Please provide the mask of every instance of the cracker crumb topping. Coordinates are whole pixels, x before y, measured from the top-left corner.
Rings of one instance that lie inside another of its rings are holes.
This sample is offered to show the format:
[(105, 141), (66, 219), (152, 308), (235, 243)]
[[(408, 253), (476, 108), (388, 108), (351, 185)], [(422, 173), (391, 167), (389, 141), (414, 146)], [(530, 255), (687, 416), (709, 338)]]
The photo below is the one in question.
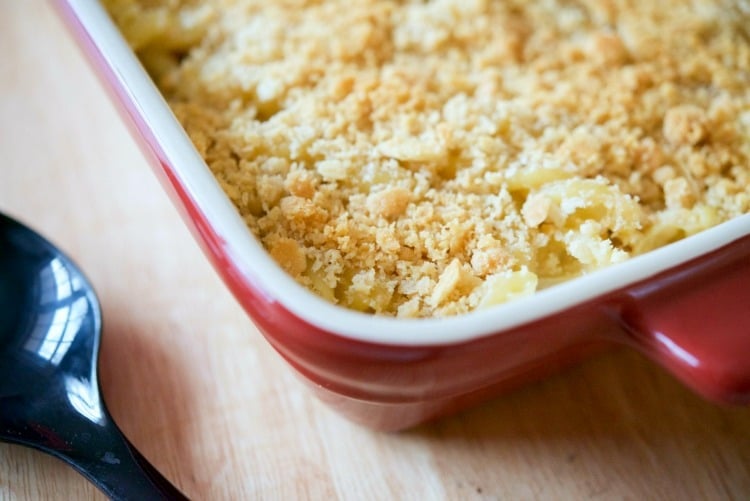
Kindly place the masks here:
[(750, 8), (741, 0), (600, 1), (596, 0), (206, 0), (103, 0), (216, 177), (252, 231), (278, 263), (301, 284), (334, 303), (365, 312), (406, 317), (454, 315), (508, 301), (664, 245), (750, 211)]

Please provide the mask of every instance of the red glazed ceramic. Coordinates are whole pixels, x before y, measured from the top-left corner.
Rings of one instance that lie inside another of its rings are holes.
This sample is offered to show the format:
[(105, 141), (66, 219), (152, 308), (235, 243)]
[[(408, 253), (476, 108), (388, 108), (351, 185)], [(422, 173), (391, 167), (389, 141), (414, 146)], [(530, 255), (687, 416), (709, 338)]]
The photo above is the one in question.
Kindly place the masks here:
[(457, 410), (529, 380), (540, 378), (610, 343), (626, 344), (644, 353), (701, 395), (718, 402), (742, 404), (750, 403), (750, 215), (746, 215), (656, 251), (495, 308), (451, 318), (410, 320), (375, 317), (343, 309), (328, 303), (299, 286), (279, 268), (249, 232), (142, 67), (99, 3), (88, 0), (56, 0), (57, 7), (144, 149), (162, 183), (215, 268), (268, 341), (310, 385), (319, 397), (349, 418), (374, 428), (393, 430), (407, 427)]

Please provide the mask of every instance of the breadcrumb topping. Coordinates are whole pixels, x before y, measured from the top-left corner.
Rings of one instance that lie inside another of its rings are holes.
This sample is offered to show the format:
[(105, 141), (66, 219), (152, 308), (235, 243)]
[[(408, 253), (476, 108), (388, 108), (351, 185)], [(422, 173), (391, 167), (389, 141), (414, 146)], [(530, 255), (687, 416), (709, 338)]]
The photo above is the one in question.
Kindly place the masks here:
[(328, 0), (103, 0), (158, 85), (208, 165), (252, 231), (278, 263), (300, 283), (330, 301), (360, 311), (409, 317), (453, 315), (495, 305), (654, 249), (750, 211), (750, 6), (744, 0), (538, 0)]

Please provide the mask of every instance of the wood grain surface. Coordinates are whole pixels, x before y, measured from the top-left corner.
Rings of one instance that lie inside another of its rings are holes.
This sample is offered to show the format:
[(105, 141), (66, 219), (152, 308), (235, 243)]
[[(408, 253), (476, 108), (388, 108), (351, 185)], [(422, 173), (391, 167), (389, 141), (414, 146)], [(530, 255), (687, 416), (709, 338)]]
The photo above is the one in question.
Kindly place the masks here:
[[(407, 432), (386, 434), (370, 431), (345, 420), (314, 399), (258, 333), (208, 265), (152, 173), (100, 85), (51, 8), (42, 1), (0, 0), (0, 209), (29, 222), (62, 247), (85, 269), (101, 297), (105, 324), (100, 363), (103, 392), (113, 416), (137, 447), (193, 499), (218, 500), (251, 499), (449, 499), (631, 499), (635, 500), (750, 499), (750, 409), (720, 408), (699, 399), (640, 356), (626, 351), (606, 354), (543, 382), (529, 386), (464, 413)], [(70, 469), (53, 458), (17, 446), (0, 444), (0, 500), (99, 499), (101, 494)]]

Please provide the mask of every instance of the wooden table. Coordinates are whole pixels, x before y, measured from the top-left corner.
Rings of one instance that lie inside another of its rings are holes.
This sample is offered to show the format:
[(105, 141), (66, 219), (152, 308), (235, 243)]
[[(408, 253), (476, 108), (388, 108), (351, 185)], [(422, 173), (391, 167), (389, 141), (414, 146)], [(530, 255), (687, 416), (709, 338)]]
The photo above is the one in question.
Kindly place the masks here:
[[(704, 402), (636, 354), (624, 352), (605, 354), (554, 378), (520, 390), (455, 417), (399, 434), (382, 434), (351, 424), (315, 400), (263, 339), (212, 271), (162, 190), (91, 71), (50, 7), (44, 1), (0, 1), (0, 208), (32, 224), (65, 249), (85, 269), (98, 290), (103, 306), (105, 325), (100, 364), (104, 396), (117, 423), (150, 460), (193, 499), (632, 499), (750, 499), (750, 409), (720, 408)], [(68, 467), (37, 452), (4, 444), (0, 446), (0, 499), (96, 499), (101, 495)]]

